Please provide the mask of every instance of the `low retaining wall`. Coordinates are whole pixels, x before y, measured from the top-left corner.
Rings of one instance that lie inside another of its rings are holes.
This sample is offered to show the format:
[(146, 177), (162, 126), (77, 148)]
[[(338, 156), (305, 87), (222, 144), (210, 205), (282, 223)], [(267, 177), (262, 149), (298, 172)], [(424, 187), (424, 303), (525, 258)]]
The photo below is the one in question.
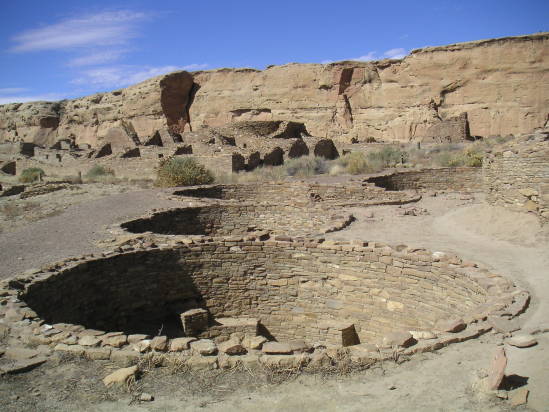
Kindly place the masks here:
[(416, 171), (412, 171), (400, 172), (368, 178), (366, 182), (375, 184), (377, 186), (391, 191), (410, 190), (424, 190), (447, 191), (483, 191), (483, 185), (482, 168), (449, 168), (427, 169)]

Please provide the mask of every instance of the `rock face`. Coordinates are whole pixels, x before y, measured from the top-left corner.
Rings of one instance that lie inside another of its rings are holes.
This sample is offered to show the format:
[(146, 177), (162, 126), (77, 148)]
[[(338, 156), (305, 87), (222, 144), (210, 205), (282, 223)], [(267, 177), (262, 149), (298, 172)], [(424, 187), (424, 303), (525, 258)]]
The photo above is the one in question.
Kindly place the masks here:
[(193, 73), (179, 72), (154, 78), (122, 90), (53, 103), (38, 102), (0, 106), (0, 141), (24, 141), (50, 146), (60, 139), (72, 139), (78, 144), (88, 143), (95, 147), (109, 142), (116, 151), (119, 146), (131, 147), (152, 137), (158, 130), (167, 129), (173, 134), (207, 127), (221, 127), (237, 121), (301, 121), (312, 136), (335, 138), (345, 141), (364, 141), (371, 137), (386, 141), (426, 140), (431, 141), (454, 141), (469, 137), (525, 133), (548, 122), (549, 92), (549, 32), (531, 35), (488, 40), (415, 50), (404, 59), (363, 62), (346, 61), (328, 64), (292, 64), (270, 67), (262, 71), (251, 69), (223, 69)]
[(60, 139), (68, 139), (75, 140), (77, 144), (89, 144), (95, 147), (108, 143), (116, 147), (134, 147), (137, 139), (151, 137), (158, 130), (166, 127), (175, 132), (182, 132), (188, 121), (188, 106), (193, 85), (192, 75), (186, 72), (177, 72), (154, 78), (127, 88), (107, 93), (101, 93), (73, 100), (66, 100), (59, 102), (47, 102), (17, 103), (0, 106), (0, 141), (19, 141), (32, 142), (46, 146), (51, 146)]

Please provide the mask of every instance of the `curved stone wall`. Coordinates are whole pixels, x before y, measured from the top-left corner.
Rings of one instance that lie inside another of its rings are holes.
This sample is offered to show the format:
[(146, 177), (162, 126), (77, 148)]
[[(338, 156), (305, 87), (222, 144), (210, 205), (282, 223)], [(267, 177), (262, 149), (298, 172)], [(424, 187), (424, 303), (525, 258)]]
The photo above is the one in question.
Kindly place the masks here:
[(201, 307), (207, 310), (211, 322), (220, 318), (258, 318), (266, 335), (279, 340), (303, 339), (307, 342), (335, 346), (344, 346), (344, 333), (353, 326), (361, 343), (375, 343), (388, 333), (401, 330), (435, 330), (438, 319), (461, 318), (470, 324), (484, 318), (487, 314), (512, 303), (516, 292), (511, 282), (469, 264), (465, 265), (456, 257), (422, 250), (396, 249), (374, 243), (352, 242), (284, 241), (254, 241), (225, 239), (157, 249), (139, 250), (104, 258), (71, 263), (53, 271), (39, 273), (11, 285), (20, 289), (20, 297), (41, 318), (50, 324), (77, 324), (89, 329), (158, 335), (160, 329), (171, 337), (181, 336), (182, 332), (172, 329), (168, 334), (164, 328), (182, 311), (191, 307)]
[(254, 232), (266, 232), (277, 235), (282, 234), (292, 236), (312, 236), (342, 229), (350, 224), (354, 219), (352, 215), (346, 214), (337, 214), (321, 208), (302, 208), (291, 205), (247, 204), (217, 204), (194, 207), (178, 208), (158, 212), (121, 224), (122, 228), (133, 233), (153, 232), (158, 234), (173, 235), (241, 236)]
[(243, 184), (213, 185), (198, 186), (174, 192), (174, 197), (178, 198), (185, 197), (195, 197), (261, 203), (269, 203), (273, 204), (290, 203), (296, 205), (307, 206), (313, 203), (323, 203), (340, 206), (358, 206), (388, 204), (402, 204), (417, 201), (421, 198), (415, 193), (407, 193), (387, 192), (384, 188), (376, 187), (373, 183), (355, 182), (348, 182), (344, 184), (335, 184), (307, 182), (267, 182)]

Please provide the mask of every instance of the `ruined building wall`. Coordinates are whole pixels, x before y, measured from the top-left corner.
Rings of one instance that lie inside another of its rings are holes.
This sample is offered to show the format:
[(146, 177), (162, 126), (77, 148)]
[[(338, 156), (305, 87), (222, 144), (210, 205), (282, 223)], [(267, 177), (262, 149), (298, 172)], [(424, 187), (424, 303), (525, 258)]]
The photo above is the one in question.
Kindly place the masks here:
[(542, 136), (542, 140), (522, 140), (496, 151), (484, 161), (484, 182), (487, 195), (487, 201), (493, 204), (511, 208), (515, 210), (531, 212), (539, 216), (543, 222), (549, 222), (549, 141)]

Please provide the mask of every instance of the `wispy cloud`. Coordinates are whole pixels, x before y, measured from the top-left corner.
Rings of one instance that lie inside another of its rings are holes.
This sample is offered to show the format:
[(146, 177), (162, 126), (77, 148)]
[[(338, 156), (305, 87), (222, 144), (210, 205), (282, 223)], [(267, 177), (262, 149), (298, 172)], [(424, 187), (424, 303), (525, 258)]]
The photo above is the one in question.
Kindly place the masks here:
[(54, 24), (26, 31), (14, 36), (12, 40), (16, 43), (10, 50), (16, 52), (25, 52), (51, 50), (66, 50), (102, 46), (109, 46), (125, 44), (131, 39), (137, 37), (136, 23), (146, 17), (145, 13), (127, 10), (109, 11), (66, 19)]
[(15, 87), (17, 88), (0, 88), (0, 95), (9, 95), (13, 94), (22, 93), (28, 91), (28, 89), (26, 88), (21, 88)]
[[(408, 53), (406, 49), (402, 48), (394, 48), (386, 51), (380, 54), (376, 51), (371, 51), (362, 56), (351, 58), (343, 59), (341, 60), (360, 61), (372, 61), (386, 59), (388, 58), (393, 59), (401, 59), (405, 57)], [(325, 64), (333, 63), (335, 60), (324, 60), (320, 63)]]
[(70, 67), (77, 67), (98, 65), (107, 63), (111, 63), (116, 61), (120, 59), (128, 51), (120, 49), (122, 50), (109, 50), (97, 52), (82, 56), (71, 59), (67, 64)]
[(164, 66), (123, 66), (101, 67), (83, 71), (80, 76), (72, 81), (73, 84), (84, 85), (91, 85), (105, 87), (122, 87), (141, 82), (149, 78), (179, 70), (199, 70), (207, 68), (208, 64), (189, 64), (191, 65), (181, 66), (170, 65)]
[(55, 101), (60, 100), (67, 97), (65, 94), (57, 93), (35, 94), (9, 95), (4, 95), (0, 90), (0, 104), (18, 103), (22, 103), (34, 101)]

